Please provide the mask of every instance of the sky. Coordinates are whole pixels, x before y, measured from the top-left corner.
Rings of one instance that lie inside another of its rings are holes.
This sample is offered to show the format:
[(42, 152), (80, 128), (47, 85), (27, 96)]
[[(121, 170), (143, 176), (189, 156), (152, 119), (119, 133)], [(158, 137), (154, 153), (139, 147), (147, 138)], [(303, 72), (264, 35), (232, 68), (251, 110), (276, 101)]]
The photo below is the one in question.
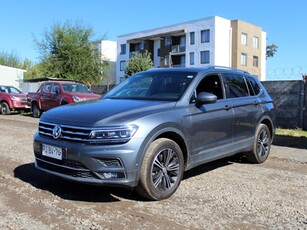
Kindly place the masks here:
[(267, 34), (267, 45), (274, 44), (278, 45), (278, 50), (274, 57), (267, 59), (267, 80), (277, 80), (302, 79), (302, 74), (307, 74), (307, 0), (257, 0), (253, 1), (245, 0), (191, 0), (187, 1), (181, 0), (146, 0), (113, 0), (109, 1), (105, 0), (0, 0), (0, 51), (15, 54), (22, 59), (27, 58), (35, 62), (39, 62), (39, 53), (34, 41), (42, 39), (45, 31), (50, 29), (56, 23), (63, 23), (68, 20), (72, 22), (80, 21), (85, 25), (92, 27), (97, 38), (104, 37), (109, 40), (116, 40), (118, 36), (139, 31), (157, 28), (193, 20), (215, 16), (219, 16), (231, 20), (238, 19), (261, 27)]

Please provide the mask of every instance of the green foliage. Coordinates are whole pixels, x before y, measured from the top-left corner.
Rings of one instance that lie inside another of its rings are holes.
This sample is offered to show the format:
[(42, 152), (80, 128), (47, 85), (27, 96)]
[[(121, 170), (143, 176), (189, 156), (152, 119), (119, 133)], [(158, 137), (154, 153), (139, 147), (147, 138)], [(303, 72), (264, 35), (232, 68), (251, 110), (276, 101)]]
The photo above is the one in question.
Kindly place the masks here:
[(81, 22), (77, 22), (74, 24), (68, 21), (62, 25), (57, 23), (52, 26), (50, 30), (46, 30), (41, 41), (36, 40), (36, 44), (41, 55), (41, 65), (37, 69), (41, 71), (45, 77), (51, 77), (68, 79), (82, 82), (90, 86), (94, 84), (100, 84), (107, 71), (105, 70), (109, 65), (107, 60), (101, 61), (103, 60), (98, 49), (97, 43), (93, 42), (93, 28), (84, 26)]
[(17, 54), (12, 52), (10, 53), (3, 51), (1, 51), (0, 54), (0, 65), (2, 65), (17, 68), (22, 68), (22, 62), (20, 58), (19, 58)]
[(273, 44), (271, 45), (267, 45), (266, 48), (266, 58), (273, 57), (277, 51), (278, 47), (277, 45)]
[(135, 53), (131, 59), (127, 62), (125, 70), (125, 76), (128, 77), (138, 72), (144, 71), (149, 69), (153, 67), (153, 63), (151, 57), (151, 53), (147, 51), (143, 52), (145, 53)]

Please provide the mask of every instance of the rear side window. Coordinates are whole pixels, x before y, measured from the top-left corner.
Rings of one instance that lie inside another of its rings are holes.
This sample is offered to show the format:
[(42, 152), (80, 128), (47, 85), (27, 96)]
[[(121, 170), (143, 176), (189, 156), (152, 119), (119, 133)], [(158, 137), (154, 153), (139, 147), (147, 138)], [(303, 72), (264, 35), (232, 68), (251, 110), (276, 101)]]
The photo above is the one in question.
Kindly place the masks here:
[(244, 77), (240, 75), (234, 74), (225, 74), (224, 76), (226, 84), (227, 97), (229, 98), (244, 97), (249, 96), (249, 91)]
[(247, 77), (248, 80), (255, 94), (253, 95), (257, 95), (261, 92), (261, 88), (255, 79), (251, 77)]

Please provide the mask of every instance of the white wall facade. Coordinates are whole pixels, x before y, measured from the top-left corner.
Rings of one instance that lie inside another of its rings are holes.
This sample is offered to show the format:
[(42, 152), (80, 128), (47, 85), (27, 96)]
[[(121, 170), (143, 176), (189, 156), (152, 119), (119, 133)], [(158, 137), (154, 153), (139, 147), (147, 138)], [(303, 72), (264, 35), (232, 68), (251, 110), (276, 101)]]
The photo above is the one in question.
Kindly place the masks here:
[(13, 86), (21, 90), (22, 88), (22, 83), (24, 75), (25, 70), (9, 67), (1, 65), (0, 66), (0, 85), (8, 85)]
[(108, 79), (105, 79), (103, 83), (106, 84), (115, 84), (116, 80), (116, 70), (117, 52), (117, 42), (115, 41), (105, 40), (101, 40), (99, 44), (99, 49), (101, 53), (102, 57), (102, 59), (106, 59), (109, 61), (110, 65), (110, 69), (108, 73)]

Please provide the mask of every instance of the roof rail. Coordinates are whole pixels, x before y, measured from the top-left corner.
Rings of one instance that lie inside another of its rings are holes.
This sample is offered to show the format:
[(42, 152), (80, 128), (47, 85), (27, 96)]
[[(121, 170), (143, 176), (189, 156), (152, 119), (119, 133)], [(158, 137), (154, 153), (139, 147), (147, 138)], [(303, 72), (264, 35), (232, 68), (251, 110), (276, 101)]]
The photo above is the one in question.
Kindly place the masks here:
[(229, 70), (233, 70), (241, 72), (248, 74), (250, 73), (248, 72), (243, 70), (230, 67), (223, 66), (211, 65), (213, 66), (208, 66), (208, 69), (222, 69)]

